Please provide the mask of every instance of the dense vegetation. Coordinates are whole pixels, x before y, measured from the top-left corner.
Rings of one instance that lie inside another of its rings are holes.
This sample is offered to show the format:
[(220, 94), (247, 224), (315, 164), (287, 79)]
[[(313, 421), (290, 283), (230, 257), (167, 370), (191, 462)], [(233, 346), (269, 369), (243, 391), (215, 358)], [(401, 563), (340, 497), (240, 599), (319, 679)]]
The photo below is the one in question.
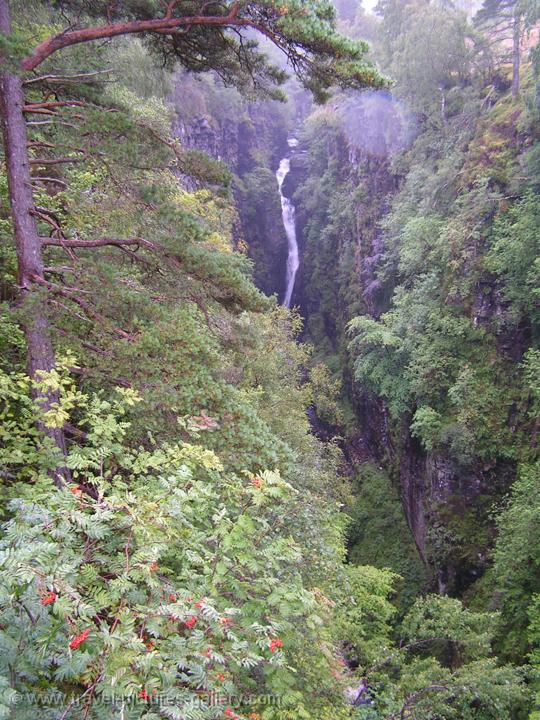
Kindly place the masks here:
[[(441, 2), (382, 0), (374, 17), (351, 0), (331, 4), (322, 0), (247, 3), (0, 1), (1, 96), (5, 154), (0, 159), (0, 470), (2, 501), (0, 543), (0, 718), (94, 718), (304, 720), (495, 720), (533, 718), (540, 649), (540, 541), (537, 438), (540, 401), (538, 196), (540, 127), (536, 64), (523, 39), (538, 19), (534, 2), (485, 2), (477, 16)], [(296, 293), (305, 320), (277, 305), (285, 258), (275, 171), (290, 132), (300, 132), (287, 191), (295, 196), (303, 267)], [(284, 85), (291, 101), (281, 105), (285, 55), (296, 77)], [(366, 57), (369, 39), (382, 73)], [(358, 96), (363, 87), (386, 89)]]
[[(405, 598), (425, 581), (406, 550), (409, 541), (394, 498), (399, 495), (419, 552), (432, 578), (426, 585), (464, 599), (471, 608), (500, 611), (494, 646), (512, 663), (537, 662), (538, 592), (538, 555), (537, 540), (539, 323), (538, 149), (540, 145), (536, 38), (537, 6), (531, 3), (485, 3), (477, 15), (437, 3), (388, 1), (378, 4), (379, 24), (349, 3), (341, 6), (343, 30), (372, 38), (382, 67), (396, 82), (392, 96), (339, 97), (330, 109), (317, 110), (306, 120), (297, 161), (296, 203), (304, 239), (302, 288), (298, 295), (307, 321), (306, 336), (337, 381), (342, 378), (345, 421), (334, 423), (354, 456), (359, 433), (364, 443), (359, 464), (353, 465), (358, 491), (349, 538), (351, 560), (390, 567), (405, 578)], [(434, 707), (429, 717), (447, 717)]]
[[(217, 717), (262, 712), (267, 717), (321, 716), (343, 707), (341, 681), (335, 681), (337, 638), (328, 614), (335, 588), (348, 580), (341, 566), (343, 542), (334, 454), (311, 438), (305, 410), (310, 390), (299, 381), (307, 352), (293, 341), (298, 321), (277, 308), (253, 286), (246, 256), (233, 250), (232, 231), (237, 214), (229, 192), (230, 171), (201, 153), (184, 148), (171, 134), (174, 116), (165, 100), (174, 81), (153, 54), (169, 51), (158, 34), (148, 46), (130, 38), (99, 46), (72, 45), (24, 81), (33, 198), (30, 212), (44, 256), (31, 274), (24, 264), (31, 237), (16, 201), (17, 161), (8, 90), (20, 79), (3, 75), (6, 164), (9, 184), (2, 182), (2, 461), (4, 528), (2, 538), (2, 717)], [(264, 64), (252, 41), (209, 31), (202, 30), (194, 39), (242, 88), (245, 72), (280, 81), (280, 73)], [(333, 20), (327, 5), (313, 6), (314, 55), (328, 71), (334, 49), (342, 47), (341, 68), (360, 73), (361, 46), (327, 36)], [(4, 38), (18, 49), (61, 28), (65, 16), (41, 2), (13, 17), (14, 34)], [(156, 8), (133, 3), (109, 8), (118, 21), (143, 22)], [(199, 52), (172, 33), (170, 47), (190, 69)], [(73, 21), (92, 27), (91, 9), (104, 16), (107, 8), (69, 6)], [(295, 32), (307, 32), (310, 17), (286, 30), (293, 53)], [(310, 85), (328, 83), (312, 63)], [(187, 12), (171, 3), (166, 18)]]

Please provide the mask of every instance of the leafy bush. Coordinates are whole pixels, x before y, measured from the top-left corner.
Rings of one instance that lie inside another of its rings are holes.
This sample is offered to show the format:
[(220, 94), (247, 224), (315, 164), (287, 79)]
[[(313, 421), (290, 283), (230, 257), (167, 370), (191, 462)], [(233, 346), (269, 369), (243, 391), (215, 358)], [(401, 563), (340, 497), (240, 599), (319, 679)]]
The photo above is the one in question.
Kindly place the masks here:
[[(215, 694), (240, 698), (226, 714), (262, 711), (267, 719), (282, 717), (279, 707), (264, 707), (264, 696), (272, 695), (285, 709), (303, 702), (302, 677), (310, 676), (297, 661), (312, 646), (319, 688), (327, 686), (315, 704), (325, 703), (324, 692), (330, 693), (329, 662), (317, 649), (327, 632), (321, 628), (329, 606), (320, 592), (307, 588), (301, 570), (304, 550), (292, 537), (287, 521), (296, 493), (276, 472), (236, 474), (225, 472), (217, 455), (200, 444), (186, 443), (131, 447), (127, 441), (130, 411), (140, 401), (134, 391), (118, 389), (108, 398), (76, 392), (66, 374), (46, 377), (42, 380), (63, 390), (61, 401), (43, 417), (51, 425), (75, 413), (85, 434), (83, 445), (73, 445), (67, 459), (73, 480), (63, 488), (56, 488), (46, 473), (52, 461), (37, 432), (28, 424), (29, 412), (39, 412), (28, 396), (30, 383), (22, 375), (1, 374), (3, 414), (15, 442), (2, 448), (2, 463), (9, 475), (23, 461), (32, 484), (10, 483), (8, 513), (0, 544), (0, 602), (3, 620), (0, 635), (2, 672), (10, 677), (10, 689), (2, 693), (4, 715), (17, 718), (58, 717), (58, 711), (104, 718), (126, 712), (125, 717), (214, 718), (223, 716), (224, 706), (215, 702)], [(194, 437), (201, 436), (201, 421)], [(332, 702), (339, 706), (339, 693)]]

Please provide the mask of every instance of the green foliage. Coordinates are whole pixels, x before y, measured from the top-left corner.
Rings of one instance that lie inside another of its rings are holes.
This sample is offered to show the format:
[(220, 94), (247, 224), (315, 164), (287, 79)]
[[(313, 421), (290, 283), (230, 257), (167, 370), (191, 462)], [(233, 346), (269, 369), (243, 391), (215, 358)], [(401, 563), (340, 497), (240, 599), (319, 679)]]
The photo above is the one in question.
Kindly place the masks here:
[(437, 445), (441, 436), (442, 424), (442, 419), (440, 414), (435, 410), (428, 406), (421, 406), (415, 412), (410, 426), (411, 432), (413, 436), (421, 439), (424, 446), (427, 451), (433, 451)]
[[(491, 219), (504, 205), (492, 187), (494, 180), (483, 177), (485, 156), (489, 152), (491, 173), (495, 176), (498, 161), (505, 167), (499, 176), (501, 184), (511, 182), (517, 148), (508, 144), (506, 104), (503, 116), (497, 106), (492, 113), (491, 126), (478, 120), (479, 136), (471, 145), (459, 145), (476, 131), (462, 115), (448, 121), (444, 134), (428, 129), (420, 136), (406, 156), (406, 178), (384, 222), (388, 248), (379, 270), (380, 282), (392, 292), (391, 300), (377, 320), (364, 314), (350, 322), (355, 378), (383, 398), (395, 419), (411, 414), (410, 429), (428, 452), (448, 455), (457, 465), (468, 466), (476, 459), (512, 458), (516, 455), (508, 422), (514, 404), (519, 401), (515, 390), (517, 369), (498, 349), (496, 337), (502, 330), (496, 313), (488, 310), (497, 304), (496, 288), (486, 270), (497, 273), (509, 304), (508, 311), (499, 315), (513, 328), (525, 316), (534, 326), (536, 235), (529, 229), (536, 225), (533, 195), (518, 202), (519, 208), (497, 213), (492, 230)], [(497, 141), (486, 151), (483, 142), (488, 127), (497, 132)], [(468, 173), (470, 185), (453, 185), (458, 172)], [(495, 239), (490, 249), (486, 248), (484, 238), (491, 233)], [(447, 141), (450, 136), (458, 146), (451, 148)], [(469, 158), (462, 152), (468, 146)]]
[(333, 378), (327, 365), (319, 362), (310, 369), (310, 382), (315, 410), (318, 418), (324, 422), (334, 426), (339, 426), (343, 424), (344, 416), (340, 401), (340, 397), (342, 390), (342, 384), (339, 378)]
[[(36, 192), (36, 202), (56, 217), (66, 238), (88, 240), (101, 237), (142, 238), (140, 247), (77, 249), (77, 263), (67, 273), (46, 275), (55, 285), (48, 305), (58, 347), (75, 351), (82, 363), (83, 386), (94, 391), (120, 382), (138, 390), (142, 399), (134, 414), (130, 435), (131, 441), (146, 443), (151, 438), (174, 440), (182, 433), (181, 420), (207, 413), (216, 424), (207, 432), (209, 445), (221, 454), (224, 462), (238, 469), (290, 468), (293, 452), (286, 440), (294, 435), (275, 414), (260, 412), (269, 398), (296, 416), (300, 443), (307, 434), (307, 420), (302, 415), (303, 392), (294, 365), (283, 365), (292, 372), (275, 372), (275, 362), (297, 355), (291, 326), (283, 316), (264, 317), (273, 306), (251, 282), (251, 265), (244, 255), (232, 250), (232, 232), (239, 219), (231, 198), (212, 186), (228, 179), (223, 166), (198, 152), (186, 150), (170, 136), (171, 113), (158, 97), (142, 98), (119, 83), (104, 86), (99, 105), (93, 101), (78, 114), (86, 132), (82, 138), (68, 109), (63, 123), (33, 131), (34, 141), (84, 145), (89, 162), (64, 166), (56, 175), (61, 187), (48, 185)], [(110, 62), (120, 69), (133, 58), (128, 42), (111, 51)], [(57, 296), (73, 283), (85, 299), (84, 309)], [(48, 264), (64, 266), (69, 259), (61, 246), (46, 250)], [(188, 173), (206, 186), (190, 192), (179, 186), (178, 174)], [(40, 232), (46, 235), (50, 226), (40, 221)], [(78, 88), (79, 97), (88, 100), (86, 88)], [(261, 367), (260, 356), (267, 360), (267, 369)], [(17, 351), (8, 343), (12, 356)]]
[(195, 150), (187, 150), (182, 155), (180, 167), (185, 174), (206, 184), (222, 185), (226, 186), (230, 183), (231, 177), (230, 173), (224, 165), (208, 157), (205, 153)]
[(355, 664), (360, 664), (364, 670), (387, 655), (391, 641), (392, 625), (397, 610), (389, 600), (394, 591), (394, 584), (398, 576), (387, 569), (378, 569), (365, 565), (347, 566), (343, 574), (342, 583), (338, 599), (340, 611), (338, 615), (339, 621), (339, 634), (345, 646), (349, 661)]
[[(298, 162), (302, 179), (294, 198), (304, 241), (302, 274), (308, 339), (322, 360), (339, 362), (364, 446), (349, 445), (352, 464), (373, 459), (397, 479), (420, 545), (442, 586), (485, 608), (498, 603), (500, 586), (477, 580), (490, 564), (496, 533), (496, 519), (519, 466), (537, 461), (538, 375), (538, 122), (534, 72), (522, 54), (522, 98), (511, 98), (508, 62), (481, 29), (471, 26), (463, 12), (450, 3), (382, 0), (375, 9), (381, 20), (374, 39), (375, 52), (396, 81), (390, 108), (370, 122), (360, 122), (361, 103), (348, 98), (352, 111), (340, 114), (338, 107), (316, 111), (306, 122)], [(392, 550), (400, 544), (398, 504), (388, 481), (362, 472), (360, 490), (351, 514), (359, 513), (351, 532), (351, 559), (389, 567), (405, 577), (405, 587), (417, 587), (406, 571), (406, 561)], [(505, 642), (513, 611), (503, 611), (504, 624), (496, 628), (496, 642), (513, 662), (523, 662), (527, 653), (527, 598), (520, 609), (516, 632)], [(387, 121), (393, 135), (410, 133), (408, 147), (387, 158), (371, 153), (369, 141)], [(404, 108), (413, 115), (406, 130), (396, 123)], [(343, 13), (350, 30), (352, 11), (346, 3)], [(452, 713), (437, 706), (432, 716), (445, 717)], [(358, 123), (362, 133), (350, 131)]]
[(395, 646), (384, 660), (370, 670), (370, 692), (374, 701), (373, 706), (357, 712), (356, 718), (373, 719), (399, 717), (427, 720), (433, 717), (460, 720), (482, 720), (512, 718), (523, 708), (526, 697), (520, 672), (511, 666), (498, 666), (494, 660), (488, 658), (495, 618), (494, 614), (470, 612), (458, 600), (437, 596), (428, 596), (418, 600), (405, 617), (401, 626), (399, 646)]
[(110, 50), (114, 75), (120, 80), (122, 84), (143, 99), (147, 101), (157, 97), (165, 102), (173, 90), (172, 75), (167, 69), (158, 65), (137, 36), (116, 39), (114, 45)]
[(537, 326), (540, 321), (539, 311), (540, 303), (539, 289), (540, 283), (540, 247), (537, 230), (540, 219), (540, 203), (537, 196), (530, 193), (503, 213), (498, 216), (493, 228), (493, 244), (486, 258), (487, 267), (499, 276), (503, 284), (503, 293), (510, 304), (509, 313), (514, 322), (518, 322), (525, 317), (532, 325)]
[(398, 493), (384, 472), (369, 465), (364, 465), (359, 470), (356, 478), (354, 503), (349, 511), (352, 519), (348, 532), (350, 562), (356, 565), (372, 565), (378, 568), (388, 568), (401, 577), (402, 582), (396, 584), (398, 591), (398, 601), (401, 608), (408, 606), (419, 593), (423, 591), (428, 579), (426, 570), (420, 558), (405, 517)]
[[(400, 370), (404, 369), (406, 358), (403, 345), (398, 337), (385, 329), (382, 325), (367, 317), (359, 317), (350, 322), (350, 332), (358, 333), (351, 343), (351, 350), (367, 351), (355, 365), (355, 375), (357, 381), (370, 380), (381, 396), (388, 400), (393, 413), (397, 415), (407, 409), (409, 395), (406, 384), (402, 379)], [(386, 347), (395, 350), (391, 354), (386, 352)]]
[[(176, 712), (197, 712), (197, 717), (219, 717), (224, 709), (212, 704), (211, 692), (256, 696), (249, 707), (242, 699), (238, 711), (259, 710), (263, 695), (276, 695), (285, 706), (301, 701), (304, 671), (294, 658), (305, 653), (306, 640), (315, 648), (326, 636), (322, 624), (328, 608), (320, 591), (309, 590), (302, 579), (303, 550), (286, 518), (307, 501), (274, 472), (228, 474), (216, 454), (197, 443), (160, 444), (151, 448), (133, 447), (128, 443), (129, 415), (140, 400), (133, 391), (119, 389), (108, 399), (73, 392), (67, 378), (59, 383), (65, 390), (56, 412), (76, 413), (85, 432), (85, 445), (72, 447), (67, 460), (74, 484), (58, 490), (47, 477), (46, 452), (35, 453), (35, 431), (22, 420), (18, 426), (20, 455), (32, 471), (32, 485), (14, 484), (1, 543), (2, 589), (0, 599), (4, 621), (1, 635), (3, 671), (11, 673), (11, 687), (21, 695), (13, 710), (18, 718), (30, 717), (40, 705), (47, 707), (46, 697), (59, 691), (66, 698), (88, 697), (95, 706), (90, 716), (105, 717), (100, 697), (114, 694), (117, 699), (107, 712), (113, 717), (117, 703), (136, 702), (135, 718), (152, 712), (154, 693)], [(11, 384), (10, 405), (26, 413), (29, 404), (27, 379), (2, 375), (4, 387)], [(325, 681), (330, 694), (328, 661), (318, 660), (318, 684)], [(3, 466), (14, 470), (19, 459), (3, 455)], [(75, 647), (72, 641), (88, 629), (88, 636)], [(150, 696), (150, 704), (140, 698), (143, 690)], [(277, 637), (284, 645), (275, 648), (271, 641)], [(266, 709), (266, 718), (281, 717)], [(288, 665), (296, 666), (296, 677)]]
[(252, 158), (255, 167), (243, 175), (237, 189), (243, 224), (247, 232), (247, 240), (250, 256), (254, 263), (254, 279), (257, 285), (269, 294), (279, 281), (277, 275), (281, 267), (281, 252), (285, 242), (284, 234), (282, 230), (281, 208), (276, 186), (275, 174), (270, 167), (258, 165), (259, 159)]
[(440, 122), (446, 122), (446, 94), (449, 89), (465, 81), (470, 71), (473, 49), (474, 34), (463, 13), (443, 2), (426, 2), (406, 3), (399, 0), (383, 0), (378, 7), (384, 11), (381, 31), (384, 41), (384, 48), (390, 74), (397, 81), (398, 92), (410, 101), (415, 112), (426, 114)]
[[(214, 8), (207, 15), (224, 22), (197, 22), (190, 25), (188, 33), (183, 32), (184, 25), (170, 35), (162, 33), (147, 33), (147, 45), (156, 53), (164, 65), (171, 67), (177, 62), (191, 72), (214, 71), (226, 85), (233, 85), (244, 91), (277, 97), (283, 97), (276, 87), (283, 83), (287, 76), (281, 68), (269, 60), (267, 54), (253, 37), (253, 30), (271, 40), (286, 56), (297, 77), (320, 100), (326, 99), (329, 89), (337, 84), (346, 87), (381, 87), (387, 82), (365, 57), (368, 49), (364, 42), (350, 40), (337, 33), (335, 11), (331, 3), (325, 0), (275, 2), (266, 0), (257, 4), (236, 7), (233, 3)], [(64, 19), (79, 22), (84, 18), (86, 27), (108, 23), (139, 22), (163, 18), (163, 10), (151, 0), (125, 2), (111, 10), (105, 2), (92, 3), (82, 0), (63, 6)], [(183, 0), (171, 6), (171, 16), (175, 18), (200, 17), (200, 9), (190, 0)], [(231, 25), (237, 33), (224, 33), (222, 28)], [(54, 7), (55, 3), (47, 1), (44, 5)]]
[(431, 596), (417, 601), (405, 619), (402, 626), (402, 634), (407, 640), (424, 641), (442, 643), (440, 650), (444, 653), (444, 645), (446, 641), (461, 645), (461, 660), (473, 660), (489, 653), (495, 615), (486, 613), (473, 613), (465, 610), (459, 600), (435, 596)]
[[(300, 220), (305, 224), (303, 258), (305, 277), (305, 302), (308, 308), (308, 328), (309, 336), (322, 359), (335, 351), (335, 335), (342, 321), (341, 315), (353, 292), (347, 283), (354, 274), (352, 258), (341, 255), (342, 239), (352, 232), (354, 192), (346, 181), (338, 160), (346, 152), (335, 114), (324, 109), (316, 112), (306, 122), (303, 139), (310, 151), (299, 170), (308, 176), (295, 194)], [(335, 272), (329, 273), (327, 268), (335, 266)], [(326, 337), (330, 336), (330, 345), (326, 346)]]
[[(420, 124), (414, 144), (391, 163), (350, 148), (335, 109), (317, 111), (306, 124), (295, 168), (301, 180), (295, 196), (304, 242), (304, 297), (313, 352), (296, 342), (301, 321), (263, 296), (251, 282), (252, 264), (238, 248), (237, 219), (224, 166), (172, 137), (171, 126), (200, 117), (246, 140), (236, 188), (244, 217), (259, 225), (250, 253), (257, 264), (270, 258), (262, 244), (279, 208), (270, 150), (271, 121), (260, 122), (223, 83), (273, 96), (285, 73), (252, 40), (206, 25), (175, 36), (71, 48), (48, 59), (44, 72), (60, 77), (85, 69), (99, 74), (82, 83), (45, 79), (27, 84), (28, 102), (53, 96), (66, 103), (51, 124), (29, 126), (35, 177), (40, 234), (61, 242), (45, 249), (49, 294), (42, 293), (61, 359), (56, 370), (38, 381), (62, 397), (43, 411), (31, 400), (32, 385), (22, 371), (24, 348), (16, 308), (10, 306), (15, 265), (5, 182), (0, 181), (1, 291), (0, 457), (4, 522), (0, 545), (1, 664), (0, 715), (21, 720), (35, 717), (218, 718), (225, 706), (212, 704), (212, 692), (242, 697), (230, 712), (270, 720), (385, 719), (510, 720), (527, 712), (521, 669), (500, 664), (491, 648), (495, 636), (505, 656), (519, 664), (526, 653), (538, 664), (537, 520), (535, 446), (539, 402), (537, 334), (538, 210), (533, 179), (518, 176), (535, 163), (534, 124), (488, 83), (491, 55), (459, 11), (437, 2), (380, 2), (382, 51), (397, 81), (396, 95), (413, 102)], [(427, 581), (394, 487), (384, 472), (362, 466), (354, 499), (337, 469), (342, 458), (336, 444), (322, 445), (310, 434), (308, 405), (331, 427), (346, 424), (342, 387), (374, 426), (367, 455), (383, 442), (396, 469), (414, 443), (417, 463), (409, 469), (420, 488), (424, 466), (444, 468), (468, 489), (469, 475), (483, 490), (474, 500), (447, 494), (439, 505), (427, 491), (415, 509), (430, 525), (423, 539), (435, 567), (476, 568), (491, 539), (488, 515), (520, 459), (522, 472), (500, 521), (493, 575), (502, 616), (467, 609), (456, 598), (420, 595)], [(327, 0), (269, 2), (240, 6), (241, 17), (273, 34), (305, 86), (323, 100), (332, 87), (381, 86), (386, 82), (365, 59), (366, 45), (337, 35), (335, 10)], [(116, 4), (82, 1), (34, 4), (35, 16), (15, 2), (17, 34), (0, 45), (17, 60), (35, 42), (45, 38), (65, 21), (77, 27), (154, 17), (164, 8), (147, 0)], [(47, 475), (60, 459), (35, 426), (35, 419), (67, 431), (72, 484), (58, 490)], [(174, 61), (193, 71), (214, 70), (217, 75), (179, 79), (178, 119), (167, 104)], [(351, 709), (344, 703), (343, 686), (363, 674), (372, 704)], [(100, 238), (132, 238), (139, 244), (70, 250), (63, 245)], [(362, 13), (341, 7), (356, 37), (362, 34)], [(339, 508), (349, 508), (350, 563), (344, 566), (346, 525)], [(172, 5), (174, 15), (201, 10), (188, 0)], [(52, 164), (60, 147), (71, 162)], [(39, 167), (51, 168), (51, 179), (39, 180)], [(228, 4), (202, 11), (227, 14)], [(111, 693), (117, 699), (105, 707), (99, 701)], [(269, 105), (257, 110), (274, 118)]]
[(522, 466), (507, 506), (502, 512), (498, 520), (499, 536), (495, 552), (493, 575), (490, 579), (502, 612), (504, 631), (501, 635), (501, 646), (505, 654), (512, 659), (523, 657), (531, 647), (531, 642), (536, 649), (538, 642), (535, 627), (527, 635), (527, 629), (531, 620), (535, 623), (535, 615), (529, 617), (529, 613), (535, 613), (537, 589), (540, 575), (540, 535), (539, 490), (540, 466), (536, 463)]
[[(139, 43), (89, 49), (77, 47), (54, 57), (54, 74), (62, 78), (87, 67), (119, 73), (141, 58), (141, 89), (132, 71), (124, 82), (110, 83), (99, 75), (83, 84), (64, 82), (53, 90), (66, 104), (51, 124), (29, 126), (29, 136), (43, 159), (55, 161), (55, 145), (79, 162), (51, 165), (51, 179), (35, 181), (40, 235), (63, 241), (45, 249), (49, 292), (35, 297), (46, 306), (60, 360), (55, 371), (39, 382), (62, 396), (40, 415), (31, 397), (33, 386), (23, 373), (24, 351), (17, 309), (4, 303), (1, 325), (0, 451), (4, 527), (0, 598), (7, 621), (2, 627), (3, 669), (10, 678), (9, 688), (0, 690), (5, 712), (19, 719), (68, 713), (76, 717), (222, 717), (225, 707), (213, 702), (213, 691), (241, 698), (230, 712), (257, 713), (265, 719), (347, 717), (332, 598), (343, 556), (345, 518), (338, 512), (349, 494), (335, 471), (341, 455), (335, 446), (324, 447), (311, 435), (306, 410), (313, 396), (303, 370), (310, 353), (296, 341), (301, 321), (262, 295), (251, 282), (251, 262), (233, 247), (233, 231), (239, 216), (224, 186), (229, 178), (221, 165), (183, 147), (170, 133), (173, 115), (157, 85), (161, 75)], [(47, 475), (61, 460), (35, 426), (35, 420), (66, 430), (73, 484), (59, 491)], [(5, 184), (0, 187), (2, 240), (10, 238)], [(39, 102), (49, 90), (44, 79), (28, 87), (28, 100)], [(84, 11), (92, 7), (73, 4), (66, 12)], [(107, 237), (111, 245), (83, 246)], [(178, 179), (189, 172), (190, 180), (187, 190)], [(280, 702), (267, 707), (264, 697), (272, 695)], [(112, 693), (117, 698), (107, 705), (101, 701)], [(74, 251), (62, 244), (83, 243)]]
[(528, 415), (533, 422), (540, 414), (540, 351), (532, 348), (527, 351), (524, 357), (523, 366), (523, 382), (528, 401)]

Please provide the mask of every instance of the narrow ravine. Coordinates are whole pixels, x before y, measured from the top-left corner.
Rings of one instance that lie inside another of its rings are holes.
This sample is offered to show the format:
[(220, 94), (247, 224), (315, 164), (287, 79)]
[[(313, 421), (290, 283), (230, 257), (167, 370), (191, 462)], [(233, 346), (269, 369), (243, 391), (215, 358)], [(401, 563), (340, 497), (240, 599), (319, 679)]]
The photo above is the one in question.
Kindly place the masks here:
[[(278, 183), (281, 201), (283, 223), (286, 233), (288, 245), (288, 254), (286, 268), (286, 275), (285, 292), (283, 303), (286, 307), (290, 307), (297, 273), (299, 266), (299, 253), (296, 233), (295, 216), (295, 207), (291, 199), (285, 196), (282, 190), (283, 184), (287, 175), (290, 171), (290, 156), (286, 156), (281, 161), (276, 176)], [(289, 138), (288, 143), (290, 148), (296, 147), (298, 141), (294, 138)]]

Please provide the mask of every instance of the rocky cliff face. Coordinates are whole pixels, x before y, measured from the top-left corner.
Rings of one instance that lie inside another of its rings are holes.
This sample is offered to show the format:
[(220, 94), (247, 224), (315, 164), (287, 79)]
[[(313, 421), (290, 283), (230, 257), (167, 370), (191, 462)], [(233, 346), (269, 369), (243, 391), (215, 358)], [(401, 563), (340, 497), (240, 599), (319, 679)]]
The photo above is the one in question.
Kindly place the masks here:
[(287, 119), (277, 103), (259, 103), (246, 105), (231, 91), (222, 90), (227, 101), (223, 101), (226, 111), (222, 112), (210, 102), (214, 94), (203, 86), (196, 88), (199, 93), (198, 103), (191, 100), (190, 107), (198, 108), (198, 112), (183, 113), (183, 94), (188, 91), (193, 94), (193, 79), (181, 78), (171, 99), (176, 112), (173, 130), (185, 148), (199, 150), (226, 164), (234, 175), (233, 186), (240, 218), (236, 239), (238, 245), (245, 243), (249, 255), (254, 262), (255, 282), (266, 294), (282, 296), (284, 289), (285, 267), (287, 255), (287, 244), (281, 217), (281, 209), (275, 172), (282, 156), (287, 150)]
[(177, 116), (173, 126), (173, 131), (185, 147), (199, 150), (218, 160), (222, 161), (232, 170), (236, 172), (238, 167), (239, 159), (238, 125), (227, 118), (221, 121), (217, 120), (209, 115), (205, 114), (195, 116), (187, 120)]
[[(343, 377), (347, 403), (351, 405), (356, 419), (346, 429), (353, 465), (368, 461), (386, 468), (398, 489), (407, 521), (422, 559), (432, 569), (434, 589), (462, 595), (486, 569), (488, 549), (494, 534), (490, 510), (510, 486), (515, 469), (502, 440), (485, 455), (478, 446), (463, 452), (463, 419), (447, 417), (441, 444), (429, 450), (413, 434), (414, 408), (397, 418), (389, 410), (387, 399), (354, 379), (354, 357), (349, 348), (348, 322), (357, 315), (377, 321), (394, 306), (393, 293), (398, 282), (403, 283), (391, 234), (386, 229), (387, 220), (396, 203), (412, 202), (401, 192), (410, 170), (406, 146), (414, 135), (404, 124), (400, 107), (356, 104), (355, 110), (324, 112), (311, 118), (303, 134), (286, 190), (295, 198), (302, 257), (295, 298), (306, 320), (306, 340), (314, 344), (318, 356)], [(520, 360), (526, 347), (526, 330), (497, 324), (504, 311), (494, 278), (478, 271), (484, 247), (474, 248), (475, 258), (456, 273), (456, 284), (471, 286), (466, 299), (456, 304), (455, 316), (492, 337), (501, 362)], [(480, 358), (471, 365), (455, 352), (457, 362), (461, 362), (461, 372), (485, 372)], [(444, 197), (450, 224), (459, 211)], [(480, 210), (469, 222), (487, 222)], [(466, 258), (471, 251), (466, 247), (461, 251)], [(408, 286), (401, 286), (402, 300)], [(414, 216), (414, 205), (407, 211)], [(428, 213), (418, 210), (418, 217)], [(388, 380), (399, 382), (399, 376)]]
[(287, 132), (283, 123), (272, 127), (258, 108), (251, 110), (251, 115), (240, 124), (238, 136), (238, 172), (240, 180), (236, 189), (236, 196), (242, 224), (244, 238), (249, 248), (249, 254), (254, 262), (255, 282), (267, 294), (282, 297), (285, 287), (285, 269), (287, 257), (287, 242), (281, 214), (281, 205), (277, 182), (275, 175), (280, 160), (287, 150)]
[[(345, 450), (353, 476), (368, 462), (387, 471), (399, 494), (406, 519), (421, 558), (433, 573), (433, 588), (462, 595), (484, 571), (493, 534), (491, 508), (507, 490), (513, 478), (514, 464), (501, 433), (488, 453), (467, 444), (467, 429), (459, 417), (445, 417), (440, 444), (429, 450), (413, 432), (415, 405), (397, 416), (391, 410), (387, 396), (355, 380), (354, 354), (349, 347), (348, 322), (358, 315), (378, 322), (394, 307), (396, 286), (401, 282), (401, 298), (409, 292), (400, 275), (397, 233), (388, 229), (387, 222), (395, 223), (396, 205), (407, 206), (408, 217), (415, 218), (416, 206), (431, 190), (420, 185), (411, 164), (410, 145), (418, 133), (420, 153), (438, 152), (438, 137), (425, 139), (396, 102), (385, 95), (313, 113), (301, 132), (282, 191), (295, 202), (301, 260), (293, 300), (306, 320), (305, 339), (314, 345), (316, 359), (324, 361), (343, 382), (347, 421), (341, 432), (347, 436)], [(187, 118), (179, 114), (176, 130), (183, 143), (224, 161), (236, 176), (234, 188), (241, 221), (237, 241), (245, 240), (254, 263), (256, 282), (268, 294), (283, 295), (287, 249), (275, 172), (287, 149), (287, 120), (274, 105), (237, 106), (233, 112), (219, 112), (200, 103), (200, 111)], [(505, 312), (505, 303), (492, 276), (478, 270), (484, 249), (481, 242), (467, 244), (458, 253), (454, 282), (460, 290), (441, 305), (441, 310), (455, 304), (454, 316), (494, 337), (484, 354), (493, 353), (494, 362), (519, 361), (529, 340), (527, 327), (511, 327), (500, 321)], [(436, 174), (440, 166), (442, 187), (446, 187), (444, 152), (437, 160), (423, 155), (418, 162)], [(439, 219), (448, 215), (448, 223), (455, 223), (455, 199), (439, 195)], [(474, 359), (461, 362), (461, 372), (478, 371), (480, 379), (491, 370)], [(470, 173), (467, 145), (465, 141), (454, 159)], [(485, 222), (490, 215), (481, 207), (470, 216), (471, 224)], [(389, 380), (397, 384), (404, 369), (397, 369)], [(432, 211), (425, 206), (416, 213), (420, 218)], [(412, 234), (412, 252), (418, 252)], [(482, 138), (476, 143), (484, 148), (486, 141)], [(407, 182), (414, 187), (407, 196)], [(436, 150), (425, 150), (430, 142)], [(460, 286), (468, 287), (466, 297)]]

